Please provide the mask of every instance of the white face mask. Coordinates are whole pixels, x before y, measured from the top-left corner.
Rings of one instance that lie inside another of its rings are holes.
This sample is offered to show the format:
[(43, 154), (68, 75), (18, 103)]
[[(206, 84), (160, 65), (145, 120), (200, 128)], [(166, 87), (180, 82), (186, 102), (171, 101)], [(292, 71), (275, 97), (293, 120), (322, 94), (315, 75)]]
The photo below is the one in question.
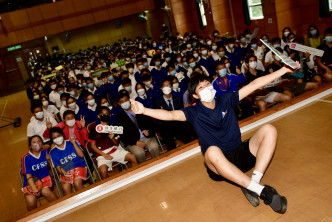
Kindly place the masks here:
[(134, 71), (134, 69), (133, 68), (129, 68), (128, 71), (129, 73), (133, 73)]
[(102, 106), (107, 107), (109, 106), (109, 103), (107, 102), (103, 104), (102, 105)]
[(141, 70), (145, 67), (143, 65), (139, 65), (138, 68), (140, 70)]
[(216, 50), (217, 48), (217, 46), (215, 45), (211, 47), (213, 48), (211, 49)]
[(36, 100), (40, 99), (39, 98), (39, 95), (35, 95), (33, 98)]
[(202, 53), (202, 55), (207, 55), (207, 50), (203, 50)]
[(199, 54), (198, 56), (198, 53), (194, 53), (193, 56), (196, 58), (198, 58)]
[(221, 57), (224, 57), (225, 56), (225, 52), (223, 51), (221, 51), (217, 54)]
[(62, 136), (60, 137), (59, 137), (53, 140), (53, 142), (57, 145), (61, 145), (63, 143), (64, 139)]
[(143, 96), (145, 94), (145, 90), (144, 89), (141, 89), (137, 90), (137, 92), (139, 96)]
[(41, 150), (42, 146), (38, 143), (34, 143), (31, 145), (31, 149), (36, 152), (39, 152)]
[(257, 62), (255, 61), (251, 61), (250, 63), (249, 61), (249, 66), (250, 68), (255, 69), (257, 66)]
[(68, 104), (68, 107), (72, 109), (76, 108), (76, 102), (75, 102)]
[(174, 83), (173, 85), (173, 89), (178, 89), (179, 87), (179, 83)]
[(170, 87), (166, 86), (165, 88), (164, 86), (162, 90), (165, 95), (167, 95), (171, 93), (172, 91), (172, 89)]
[(88, 100), (88, 105), (92, 106), (95, 105), (95, 99), (90, 99), (92, 100)]
[(207, 87), (201, 91), (200, 90), (199, 94), (201, 98), (201, 101), (206, 102), (212, 102), (215, 96), (216, 92), (216, 90), (212, 87), (214, 86), (209, 86)]
[(207, 45), (211, 45), (212, 43), (212, 41), (207, 41)]
[(229, 44), (228, 46), (231, 50), (234, 46), (234, 44)]
[(42, 102), (43, 106), (48, 106), (49, 102), (48, 104), (48, 101), (44, 101)]
[(55, 85), (51, 85), (51, 89), (54, 89), (52, 90), (56, 89), (56, 85), (54, 84)]
[(66, 101), (61, 101), (63, 106), (66, 106)]
[(284, 31), (284, 36), (287, 37), (290, 32), (286, 31), (285, 33)]
[(41, 119), (45, 116), (44, 115), (43, 111), (39, 111), (41, 112), (38, 112), (35, 114), (36, 118)]
[(282, 60), (277, 56), (275, 56), (275, 60), (278, 61)]
[(66, 122), (66, 126), (67, 124), (70, 128), (71, 127), (75, 125), (75, 119), (71, 119), (73, 120), (67, 120)]

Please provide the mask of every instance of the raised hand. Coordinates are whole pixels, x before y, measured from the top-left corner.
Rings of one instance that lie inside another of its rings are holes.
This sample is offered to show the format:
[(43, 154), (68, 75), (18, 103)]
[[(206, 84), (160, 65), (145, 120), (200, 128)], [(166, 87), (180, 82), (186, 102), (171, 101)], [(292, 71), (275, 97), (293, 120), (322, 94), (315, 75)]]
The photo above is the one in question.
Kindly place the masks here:
[(70, 136), (70, 140), (72, 144), (75, 144), (76, 140), (76, 138), (74, 134), (71, 134)]
[(299, 62), (297, 60), (296, 63), (298, 67), (296, 69), (292, 69), (292, 68), (286, 65), (284, 67), (286, 70), (286, 72), (294, 72), (300, 68), (301, 66)]
[(241, 70), (237, 67), (239, 66), (236, 66), (236, 72), (237, 74), (241, 74)]
[(114, 139), (114, 134), (111, 132), (109, 132), (108, 135), (110, 139)]
[(50, 130), (52, 127), (52, 123), (50, 122), (50, 118), (46, 118), (46, 127)]
[(147, 130), (143, 130), (142, 133), (145, 137), (148, 137), (149, 135), (149, 131)]
[(131, 107), (134, 113), (137, 114), (143, 114), (145, 110), (145, 107), (139, 102), (132, 99), (130, 99), (131, 105)]
[(85, 122), (86, 124), (85, 120), (85, 116), (82, 116), (81, 114), (80, 119), (80, 123), (82, 128), (86, 127), (85, 126)]

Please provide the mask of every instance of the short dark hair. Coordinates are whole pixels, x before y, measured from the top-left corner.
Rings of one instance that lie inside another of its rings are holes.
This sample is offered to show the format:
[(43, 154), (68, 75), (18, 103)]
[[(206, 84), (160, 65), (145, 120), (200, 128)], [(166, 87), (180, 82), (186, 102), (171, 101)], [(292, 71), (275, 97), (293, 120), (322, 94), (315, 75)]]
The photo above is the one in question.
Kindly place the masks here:
[(165, 78), (161, 81), (160, 87), (161, 86), (162, 88), (163, 83), (167, 81), (169, 81), (171, 83), (171, 87), (173, 85), (171, 79), (167, 77)]
[(117, 102), (119, 102), (120, 99), (125, 97), (126, 95), (129, 99), (130, 97), (128, 93), (125, 89), (123, 89), (119, 91), (118, 94), (117, 98)]
[(122, 85), (129, 84), (127, 83), (131, 84), (131, 80), (129, 78), (125, 78), (121, 81)]
[(34, 113), (34, 110), (39, 107), (43, 110), (42, 106), (42, 102), (39, 100), (33, 100), (31, 103), (30, 111), (33, 113)]
[(108, 107), (104, 106), (100, 106), (98, 107), (97, 108), (97, 114), (101, 114), (103, 110), (108, 110), (109, 113), (111, 113), (110, 109)]
[(65, 135), (61, 128), (57, 127), (52, 127), (49, 132), (49, 135), (50, 139), (52, 142), (53, 143), (52, 135), (53, 133), (57, 133), (61, 134), (64, 138), (65, 140)]
[(205, 75), (198, 72), (194, 72), (191, 74), (191, 78), (189, 79), (188, 86), (188, 90), (191, 95), (197, 94), (195, 92), (196, 88), (200, 82), (202, 82), (206, 80), (207, 81), (209, 81), (209, 77)]
[(31, 142), (33, 138), (37, 137), (43, 142), (42, 138), (38, 135), (33, 135), (33, 136), (28, 138), (28, 142), (29, 146), (31, 146)]
[(257, 62), (257, 58), (254, 54), (250, 54), (245, 58), (245, 62), (248, 63), (249, 63), (249, 59), (253, 57), (254, 57)]
[(324, 37), (325, 36), (328, 34), (332, 34), (332, 27), (330, 27), (326, 29), (324, 33)]
[(75, 118), (75, 112), (71, 110), (66, 110), (63, 114), (63, 118), (64, 120), (66, 116), (72, 114)]
[(144, 74), (144, 76), (143, 74), (141, 78), (143, 83), (144, 80), (145, 81), (151, 80), (151, 75), (149, 74)]

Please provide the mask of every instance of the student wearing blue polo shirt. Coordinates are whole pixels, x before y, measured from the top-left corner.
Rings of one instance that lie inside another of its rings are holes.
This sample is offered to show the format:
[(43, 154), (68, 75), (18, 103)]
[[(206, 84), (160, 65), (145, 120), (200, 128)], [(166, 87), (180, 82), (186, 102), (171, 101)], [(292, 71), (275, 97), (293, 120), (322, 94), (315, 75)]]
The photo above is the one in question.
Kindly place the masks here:
[[(137, 114), (143, 114), (158, 119), (166, 121), (189, 121), (193, 126), (198, 135), (202, 153), (203, 153), (209, 176), (216, 181), (228, 180), (241, 186), (244, 193), (249, 202), (255, 207), (259, 205), (259, 197), (277, 213), (285, 213), (287, 208), (287, 199), (277, 193), (275, 189), (267, 185), (264, 186), (260, 185), (260, 181), (270, 162), (274, 153), (277, 140), (277, 132), (275, 127), (269, 124), (263, 125), (250, 139), (243, 142), (241, 140), (241, 134), (234, 109), (238, 102), (259, 88), (264, 86), (287, 73), (295, 71), (285, 67), (277, 71), (259, 78), (237, 91), (228, 93), (215, 99), (215, 92), (207, 76), (196, 74), (190, 80), (188, 88), (190, 93), (195, 99), (199, 100), (196, 105), (190, 106), (180, 110), (169, 111), (165, 110), (145, 108), (141, 103), (131, 100), (133, 111)], [(253, 168), (254, 167), (252, 178), (243, 173)]]

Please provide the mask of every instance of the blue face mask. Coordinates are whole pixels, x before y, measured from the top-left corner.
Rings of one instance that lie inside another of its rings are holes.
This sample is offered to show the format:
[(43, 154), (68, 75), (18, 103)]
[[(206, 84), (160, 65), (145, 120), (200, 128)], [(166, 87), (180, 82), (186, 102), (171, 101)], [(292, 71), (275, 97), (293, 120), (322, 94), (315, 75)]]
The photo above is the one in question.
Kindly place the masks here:
[(176, 70), (177, 72), (179, 68), (179, 65), (177, 65), (175, 66)]
[(144, 67), (148, 67), (148, 62), (146, 62), (142, 65), (144, 65)]
[(245, 38), (241, 38), (240, 40), (243, 44), (244, 42), (245, 44), (246, 40)]
[(222, 77), (226, 76), (227, 72), (227, 71), (224, 67), (224, 69), (219, 70), (219, 75)]
[(132, 61), (134, 64), (136, 62), (136, 58), (133, 58)]
[(326, 42), (332, 42), (332, 36), (326, 36), (325, 38)]
[(126, 88), (125, 86), (125, 90), (128, 92), (132, 91), (132, 87), (131, 86), (127, 86)]
[(86, 87), (86, 83), (85, 82), (81, 85), (84, 87)]
[(125, 110), (126, 110), (130, 108), (131, 106), (130, 102), (128, 101), (127, 101), (123, 103), (122, 102), (121, 107)]
[(170, 75), (175, 76), (176, 72), (175, 70), (174, 70), (170, 72)]
[(268, 43), (268, 39), (266, 39), (262, 40), (266, 43)]
[(168, 56), (165, 60), (167, 61), (165, 62), (168, 62), (172, 59), (169, 57)]
[(316, 29), (311, 31), (310, 30), (310, 34), (314, 36), (317, 35), (317, 30)]
[(89, 83), (88, 86), (91, 90), (92, 89), (94, 88), (94, 84), (93, 83)]
[(75, 95), (75, 91), (71, 91), (70, 94), (73, 98)]
[(61, 90), (57, 92), (60, 94), (60, 95), (64, 93), (64, 92), (65, 91)]
[(253, 44), (251, 45), (253, 49), (257, 48), (257, 44)]
[(190, 67), (193, 68), (197, 65), (195, 64), (197, 63), (193, 62), (191, 64), (190, 62)]
[(188, 63), (187, 62), (183, 62), (183, 66), (188, 67)]
[(274, 44), (273, 47), (276, 48), (280, 48), (282, 46), (279, 44)]
[(113, 76), (109, 76), (108, 78), (109, 79), (107, 80), (112, 82), (114, 78)]

